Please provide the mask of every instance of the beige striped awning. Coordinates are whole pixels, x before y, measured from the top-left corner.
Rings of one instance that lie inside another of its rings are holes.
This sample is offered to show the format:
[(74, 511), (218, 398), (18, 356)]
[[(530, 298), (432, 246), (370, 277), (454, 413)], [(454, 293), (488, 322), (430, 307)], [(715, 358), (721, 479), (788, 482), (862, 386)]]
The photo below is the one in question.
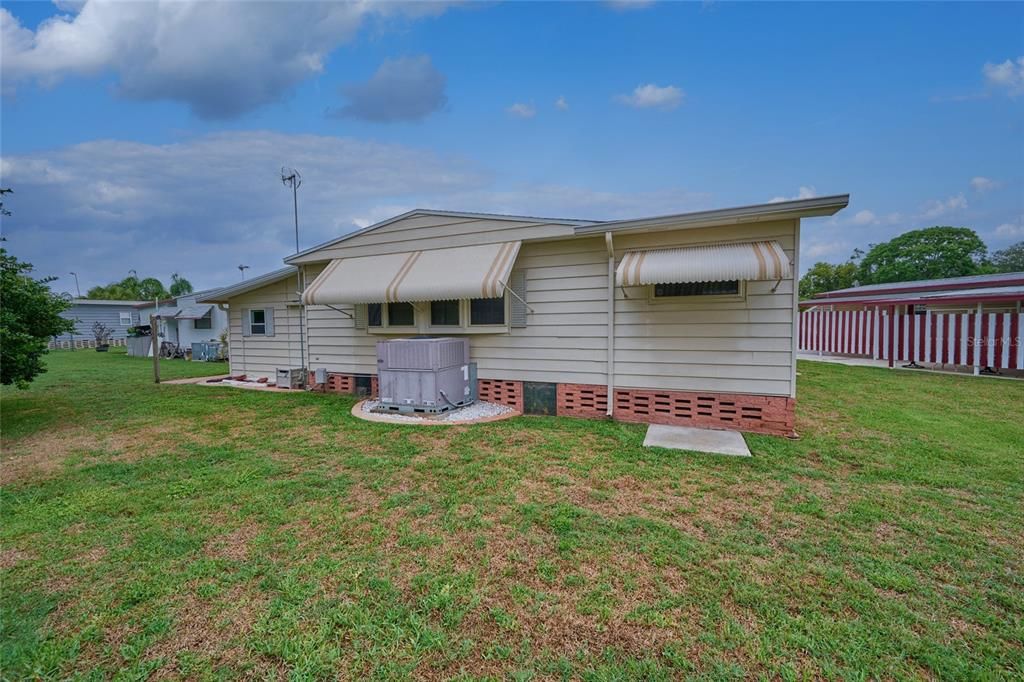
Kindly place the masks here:
[(303, 301), (306, 305), (429, 301), (471, 298), (495, 298), (502, 297), (522, 242), (511, 242), (336, 259), (332, 261), (304, 292)]
[(617, 286), (637, 286), (655, 284), (704, 282), (739, 280), (779, 280), (791, 277), (791, 268), (789, 260), (780, 244), (774, 240), (753, 242), (716, 244), (664, 249), (626, 251), (616, 273)]

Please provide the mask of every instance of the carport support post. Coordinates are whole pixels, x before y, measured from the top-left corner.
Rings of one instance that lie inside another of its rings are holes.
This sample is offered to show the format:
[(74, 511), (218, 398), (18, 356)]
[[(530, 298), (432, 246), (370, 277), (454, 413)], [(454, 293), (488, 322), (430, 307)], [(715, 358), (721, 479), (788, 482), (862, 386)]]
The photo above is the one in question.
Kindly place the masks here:
[(973, 340), (974, 352), (974, 359), (973, 374), (976, 376), (980, 375), (981, 365), (980, 356), (985, 347), (982, 343), (981, 333), (982, 317), (982, 303), (979, 301), (976, 305), (976, 311), (974, 323), (974, 336)]
[(153, 360), (154, 382), (160, 384), (159, 359), (158, 337), (156, 330), (157, 320), (156, 315), (151, 315), (150, 318), (151, 340), (151, 346), (153, 354)]
[(888, 368), (894, 368), (895, 344), (895, 306), (891, 305), (887, 308), (889, 320), (888, 329), (888, 338), (887, 342), (888, 346)]

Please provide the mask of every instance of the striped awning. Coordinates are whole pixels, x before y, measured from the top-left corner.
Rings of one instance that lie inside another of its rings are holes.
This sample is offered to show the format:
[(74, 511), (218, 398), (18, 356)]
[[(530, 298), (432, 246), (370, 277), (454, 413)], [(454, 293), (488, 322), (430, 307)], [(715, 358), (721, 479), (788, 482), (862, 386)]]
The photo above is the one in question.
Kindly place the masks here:
[(617, 286), (636, 286), (656, 284), (706, 282), (741, 280), (778, 280), (791, 277), (790, 261), (777, 241), (759, 241), (755, 242), (717, 244), (665, 249), (626, 251), (616, 273)]
[(303, 301), (306, 305), (398, 302), (411, 302), (473, 298), (495, 298), (502, 297), (522, 242), (511, 242), (338, 259), (332, 261), (304, 292)]

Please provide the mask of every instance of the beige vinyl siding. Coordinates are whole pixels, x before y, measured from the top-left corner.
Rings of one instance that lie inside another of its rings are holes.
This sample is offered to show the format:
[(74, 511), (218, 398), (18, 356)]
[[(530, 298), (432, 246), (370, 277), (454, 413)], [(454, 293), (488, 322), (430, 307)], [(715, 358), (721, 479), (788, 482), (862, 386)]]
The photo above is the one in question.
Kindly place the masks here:
[[(230, 339), (230, 365), (232, 374), (246, 374), (251, 377), (275, 378), (277, 368), (301, 367), (300, 326), (300, 308), (295, 304), (297, 284), (294, 278), (290, 278), (273, 283), (230, 300), (229, 309)], [(251, 309), (274, 309), (274, 336), (243, 336), (242, 317), (244, 311)]]
[[(572, 227), (512, 224), (505, 221), (459, 219), (425, 216), (395, 223), (310, 255), (324, 260), (304, 266), (310, 283), (330, 258), (528, 238), (524, 231), (537, 229), (544, 239), (524, 242), (514, 270), (526, 272), (526, 299), (531, 308), (525, 328), (511, 328), (507, 333), (470, 335), (471, 354), (482, 378), (570, 383), (603, 384), (607, 381), (607, 254), (603, 235), (581, 238), (563, 238)], [(775, 282), (747, 282), (745, 299), (733, 301), (694, 298), (685, 302), (650, 301), (646, 288), (616, 289), (615, 385), (619, 387), (780, 395), (789, 395), (792, 385), (793, 279), (786, 279), (772, 292)], [(308, 367), (347, 373), (376, 373), (376, 342), (386, 336), (355, 328), (353, 319), (324, 305), (308, 307)], [(712, 228), (615, 235), (617, 260), (627, 249), (762, 239), (777, 239), (792, 261), (797, 221), (789, 220)], [(289, 356), (283, 310), (278, 310), (278, 339), (261, 341), (260, 354), (244, 364), (249, 373), (271, 371)], [(239, 309), (270, 300), (282, 306), (294, 283), (272, 285), (232, 301), (232, 340), (240, 331)], [(336, 306), (351, 315), (354, 306)], [(298, 361), (296, 334), (292, 359)], [(428, 307), (421, 306), (423, 321)], [(432, 333), (425, 325), (419, 331)]]
[[(792, 384), (793, 279), (779, 281), (746, 281), (744, 300), (690, 297), (676, 301), (664, 299), (651, 303), (647, 287), (632, 287), (616, 290), (615, 384), (620, 387), (779, 395), (789, 395)], [(615, 236), (615, 246), (618, 259), (626, 249), (656, 248), (736, 241), (774, 240), (779, 242), (789, 258), (793, 260), (797, 224), (795, 220), (780, 221), (704, 229)]]

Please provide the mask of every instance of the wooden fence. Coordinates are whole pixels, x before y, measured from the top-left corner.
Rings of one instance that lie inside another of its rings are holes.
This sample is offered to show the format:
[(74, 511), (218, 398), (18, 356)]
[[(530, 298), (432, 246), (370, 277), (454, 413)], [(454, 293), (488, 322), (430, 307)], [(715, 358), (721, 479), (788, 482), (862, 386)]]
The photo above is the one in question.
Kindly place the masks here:
[(901, 313), (890, 316), (885, 309), (855, 311), (806, 310), (800, 313), (799, 347), (801, 351), (889, 360), (891, 364), (912, 362), (1024, 370), (1024, 346), (1021, 336), (1024, 331), (1020, 313)]

